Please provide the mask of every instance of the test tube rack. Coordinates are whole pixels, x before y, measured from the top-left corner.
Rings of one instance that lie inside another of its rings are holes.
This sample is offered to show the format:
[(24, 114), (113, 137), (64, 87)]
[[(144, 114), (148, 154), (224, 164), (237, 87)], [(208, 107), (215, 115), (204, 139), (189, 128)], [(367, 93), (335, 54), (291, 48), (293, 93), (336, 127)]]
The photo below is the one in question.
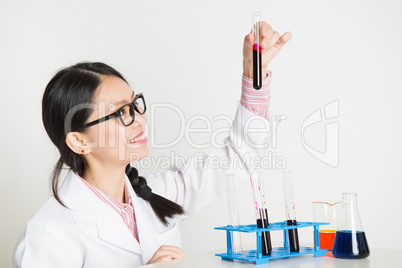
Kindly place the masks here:
[[(214, 254), (226, 260), (237, 260), (249, 262), (253, 262), (256, 264), (264, 264), (269, 262), (269, 260), (274, 259), (304, 255), (309, 254), (314, 254), (314, 257), (324, 256), (328, 250), (319, 248), (319, 225), (329, 225), (329, 223), (319, 222), (297, 222), (297, 225), (287, 225), (286, 221), (282, 222), (270, 223), (267, 228), (257, 228), (256, 224), (247, 225), (215, 227), (216, 230), (226, 230), (227, 238), (227, 252)], [(306, 227), (314, 227), (314, 247), (310, 247), (300, 246), (299, 252), (290, 252), (289, 245), (288, 229), (303, 228)], [(234, 254), (232, 248), (232, 232), (256, 233), (257, 246), (256, 250), (247, 250)], [(262, 255), (262, 247), (261, 240), (262, 232), (271, 231), (279, 231), (283, 230), (284, 243), (283, 247), (272, 248), (272, 251), (270, 255)]]

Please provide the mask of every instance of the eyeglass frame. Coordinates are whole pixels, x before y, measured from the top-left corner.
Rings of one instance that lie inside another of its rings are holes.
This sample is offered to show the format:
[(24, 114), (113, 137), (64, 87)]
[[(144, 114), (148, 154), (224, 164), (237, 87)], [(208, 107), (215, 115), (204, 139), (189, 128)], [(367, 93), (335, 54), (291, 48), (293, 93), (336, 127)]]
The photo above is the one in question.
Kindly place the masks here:
[[(119, 114), (119, 113), (124, 107), (129, 106), (130, 106), (137, 112), (141, 115), (143, 115), (146, 111), (146, 104), (145, 99), (142, 93), (138, 93), (134, 99), (133, 102), (126, 104), (121, 107), (115, 112), (111, 114), (93, 121), (84, 125), (84, 126), (78, 129), (78, 131), (81, 131), (87, 128), (106, 121), (114, 118), (118, 117), (124, 126), (127, 127), (134, 123), (135, 119), (135, 111), (133, 114), (131, 117), (133, 118), (132, 122), (127, 125), (125, 123), (123, 119)], [(143, 101), (144, 105), (144, 111), (140, 112), (135, 103), (140, 97)]]

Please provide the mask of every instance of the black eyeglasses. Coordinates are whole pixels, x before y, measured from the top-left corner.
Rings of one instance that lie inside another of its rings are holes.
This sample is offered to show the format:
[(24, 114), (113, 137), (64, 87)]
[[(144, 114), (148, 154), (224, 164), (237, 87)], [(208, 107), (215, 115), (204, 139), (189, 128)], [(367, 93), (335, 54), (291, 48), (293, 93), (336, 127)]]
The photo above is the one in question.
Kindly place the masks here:
[(137, 94), (133, 102), (125, 105), (118, 109), (115, 113), (108, 115), (104, 117), (91, 122), (87, 124), (80, 128), (79, 129), (78, 131), (82, 131), (84, 129), (103, 122), (113, 118), (118, 117), (124, 126), (130, 126), (135, 120), (135, 111), (141, 115), (145, 113), (146, 111), (146, 106), (144, 97), (142, 93), (138, 93), (140, 94)]

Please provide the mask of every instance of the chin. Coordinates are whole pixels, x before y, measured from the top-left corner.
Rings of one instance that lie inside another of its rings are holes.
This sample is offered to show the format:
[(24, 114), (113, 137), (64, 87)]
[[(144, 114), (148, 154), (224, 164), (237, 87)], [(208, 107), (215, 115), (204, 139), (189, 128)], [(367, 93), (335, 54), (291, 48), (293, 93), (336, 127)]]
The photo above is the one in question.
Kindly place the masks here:
[(128, 156), (129, 162), (131, 162), (138, 161), (148, 156), (149, 154), (149, 148), (147, 144), (144, 144), (142, 147), (138, 148), (134, 151), (129, 153), (129, 158)]

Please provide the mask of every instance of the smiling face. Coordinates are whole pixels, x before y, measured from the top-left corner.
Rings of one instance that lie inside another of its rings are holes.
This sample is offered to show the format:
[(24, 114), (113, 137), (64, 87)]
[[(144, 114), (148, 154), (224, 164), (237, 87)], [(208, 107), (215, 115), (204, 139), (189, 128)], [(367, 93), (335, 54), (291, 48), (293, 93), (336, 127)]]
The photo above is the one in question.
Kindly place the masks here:
[[(149, 149), (147, 144), (146, 129), (147, 118), (145, 114), (141, 115), (135, 111), (135, 121), (129, 126), (124, 126), (118, 116), (114, 118), (87, 128), (83, 134), (83, 138), (86, 144), (90, 147), (90, 152), (84, 155), (88, 163), (95, 161), (99, 164), (105, 165), (122, 164), (126, 165), (130, 162), (142, 159), (148, 155)], [(95, 95), (94, 100), (96, 108), (86, 122), (88, 123), (116, 112), (120, 108), (125, 105), (133, 102), (135, 95), (133, 91), (126, 82), (115, 76), (102, 76), (102, 82)], [(127, 116), (122, 110), (120, 116)]]

